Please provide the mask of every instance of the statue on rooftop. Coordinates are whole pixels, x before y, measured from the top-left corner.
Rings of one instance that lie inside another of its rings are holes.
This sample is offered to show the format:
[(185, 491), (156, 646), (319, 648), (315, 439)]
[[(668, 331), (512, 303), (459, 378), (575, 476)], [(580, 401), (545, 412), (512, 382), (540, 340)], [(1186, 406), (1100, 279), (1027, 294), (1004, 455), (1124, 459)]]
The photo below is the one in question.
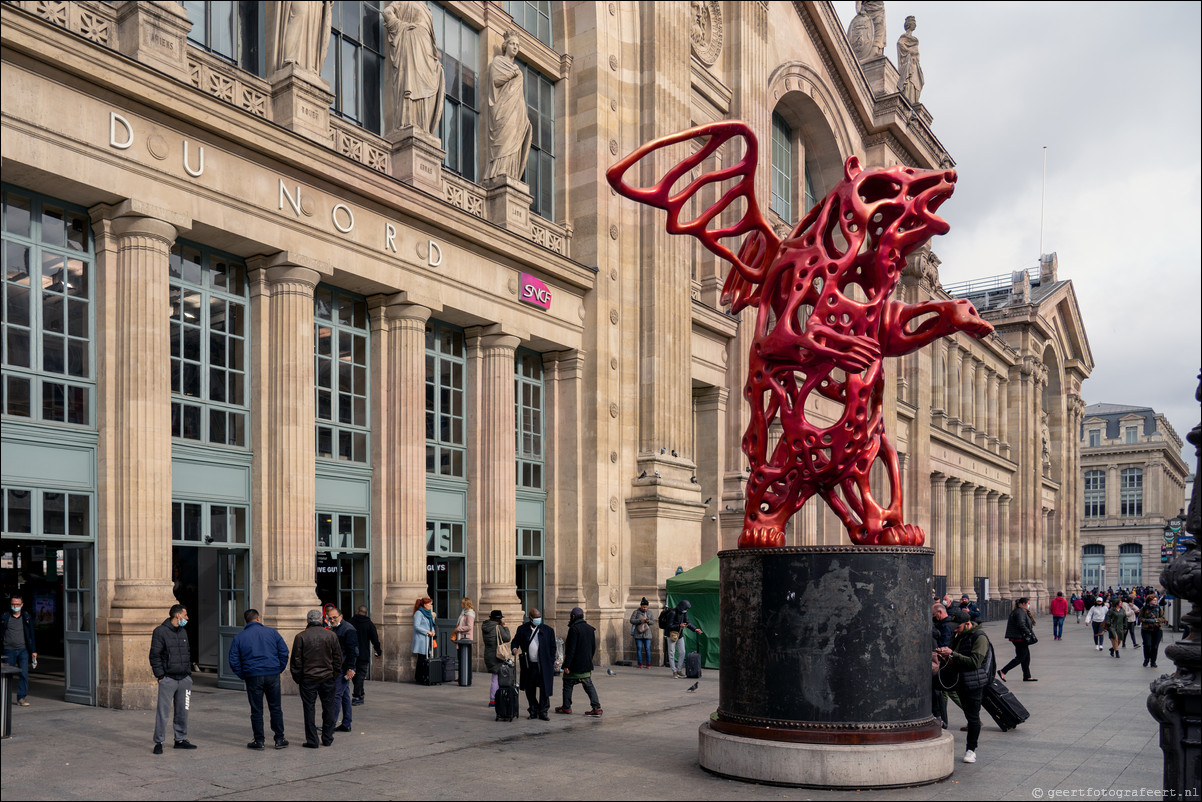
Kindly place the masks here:
[(528, 116), (523, 75), (515, 60), (520, 46), (519, 33), (512, 29), (506, 34), (501, 53), (493, 59), (488, 68), (489, 88), (488, 126), (488, 162), (486, 179), (504, 175), (516, 180), (521, 180), (527, 165), (532, 139), (532, 126)]
[(905, 33), (897, 40), (897, 66), (899, 75), (897, 89), (913, 106), (918, 105), (924, 82), (924, 77), (920, 63), (919, 40), (913, 33), (916, 27), (915, 16), (907, 16), (905, 23)]

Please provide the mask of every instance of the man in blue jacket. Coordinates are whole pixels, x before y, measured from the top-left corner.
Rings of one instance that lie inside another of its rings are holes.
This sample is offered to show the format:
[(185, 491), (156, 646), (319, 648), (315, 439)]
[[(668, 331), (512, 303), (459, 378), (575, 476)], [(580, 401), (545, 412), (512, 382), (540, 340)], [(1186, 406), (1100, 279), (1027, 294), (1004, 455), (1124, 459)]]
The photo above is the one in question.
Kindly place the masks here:
[(335, 607), (328, 610), (329, 629), (337, 636), (342, 652), (342, 663), (336, 678), (336, 688), (335, 693), (336, 703), (342, 708), (342, 720), (336, 731), (347, 732), (352, 731), (352, 682), (358, 665), (359, 639), (356, 630), (343, 616), (340, 609)]
[(264, 750), (263, 701), (265, 695), (270, 713), (270, 722), (276, 749), (286, 748), (289, 742), (285, 739), (281, 699), (280, 674), (288, 668), (289, 650), (284, 640), (277, 631), (262, 624), (258, 610), (248, 609), (244, 614), (245, 628), (233, 638), (229, 652), (228, 662), (231, 670), (244, 681), (251, 710), (251, 721), (254, 740), (246, 745), (249, 749)]

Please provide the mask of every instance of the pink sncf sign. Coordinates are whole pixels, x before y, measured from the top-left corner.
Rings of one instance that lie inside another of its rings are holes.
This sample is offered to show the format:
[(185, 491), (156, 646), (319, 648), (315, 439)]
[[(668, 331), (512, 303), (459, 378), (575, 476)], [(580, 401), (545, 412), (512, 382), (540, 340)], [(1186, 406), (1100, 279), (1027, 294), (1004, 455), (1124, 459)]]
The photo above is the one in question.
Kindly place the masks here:
[(530, 274), (521, 273), (519, 279), (519, 299), (523, 302), (545, 309), (549, 309), (552, 295), (549, 289), (541, 280)]

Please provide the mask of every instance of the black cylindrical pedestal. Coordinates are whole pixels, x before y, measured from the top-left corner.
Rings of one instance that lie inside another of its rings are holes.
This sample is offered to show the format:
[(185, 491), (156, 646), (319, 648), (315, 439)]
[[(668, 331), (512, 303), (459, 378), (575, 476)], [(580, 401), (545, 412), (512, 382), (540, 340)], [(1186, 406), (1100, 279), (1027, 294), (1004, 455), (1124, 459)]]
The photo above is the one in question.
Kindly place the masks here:
[(893, 744), (937, 738), (941, 733), (940, 723), (931, 715), (930, 650), (930, 613), (933, 549), (917, 547), (829, 546), (724, 551), (720, 553), (720, 706), (709, 727), (720, 732), (743, 737), (814, 744)]
[(469, 639), (464, 639), (460, 638), (456, 643), (458, 650), (458, 682), (459, 686), (466, 687), (472, 685), (472, 668), (471, 661), (473, 641)]

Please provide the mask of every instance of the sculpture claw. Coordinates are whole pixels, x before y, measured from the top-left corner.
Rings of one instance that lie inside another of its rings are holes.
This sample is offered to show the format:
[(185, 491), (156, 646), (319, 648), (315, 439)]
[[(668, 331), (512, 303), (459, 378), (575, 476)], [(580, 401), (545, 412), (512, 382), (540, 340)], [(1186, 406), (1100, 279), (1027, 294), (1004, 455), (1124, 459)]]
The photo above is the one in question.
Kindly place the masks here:
[(738, 541), (738, 548), (760, 548), (781, 547), (785, 546), (785, 532), (772, 528), (744, 529)]

